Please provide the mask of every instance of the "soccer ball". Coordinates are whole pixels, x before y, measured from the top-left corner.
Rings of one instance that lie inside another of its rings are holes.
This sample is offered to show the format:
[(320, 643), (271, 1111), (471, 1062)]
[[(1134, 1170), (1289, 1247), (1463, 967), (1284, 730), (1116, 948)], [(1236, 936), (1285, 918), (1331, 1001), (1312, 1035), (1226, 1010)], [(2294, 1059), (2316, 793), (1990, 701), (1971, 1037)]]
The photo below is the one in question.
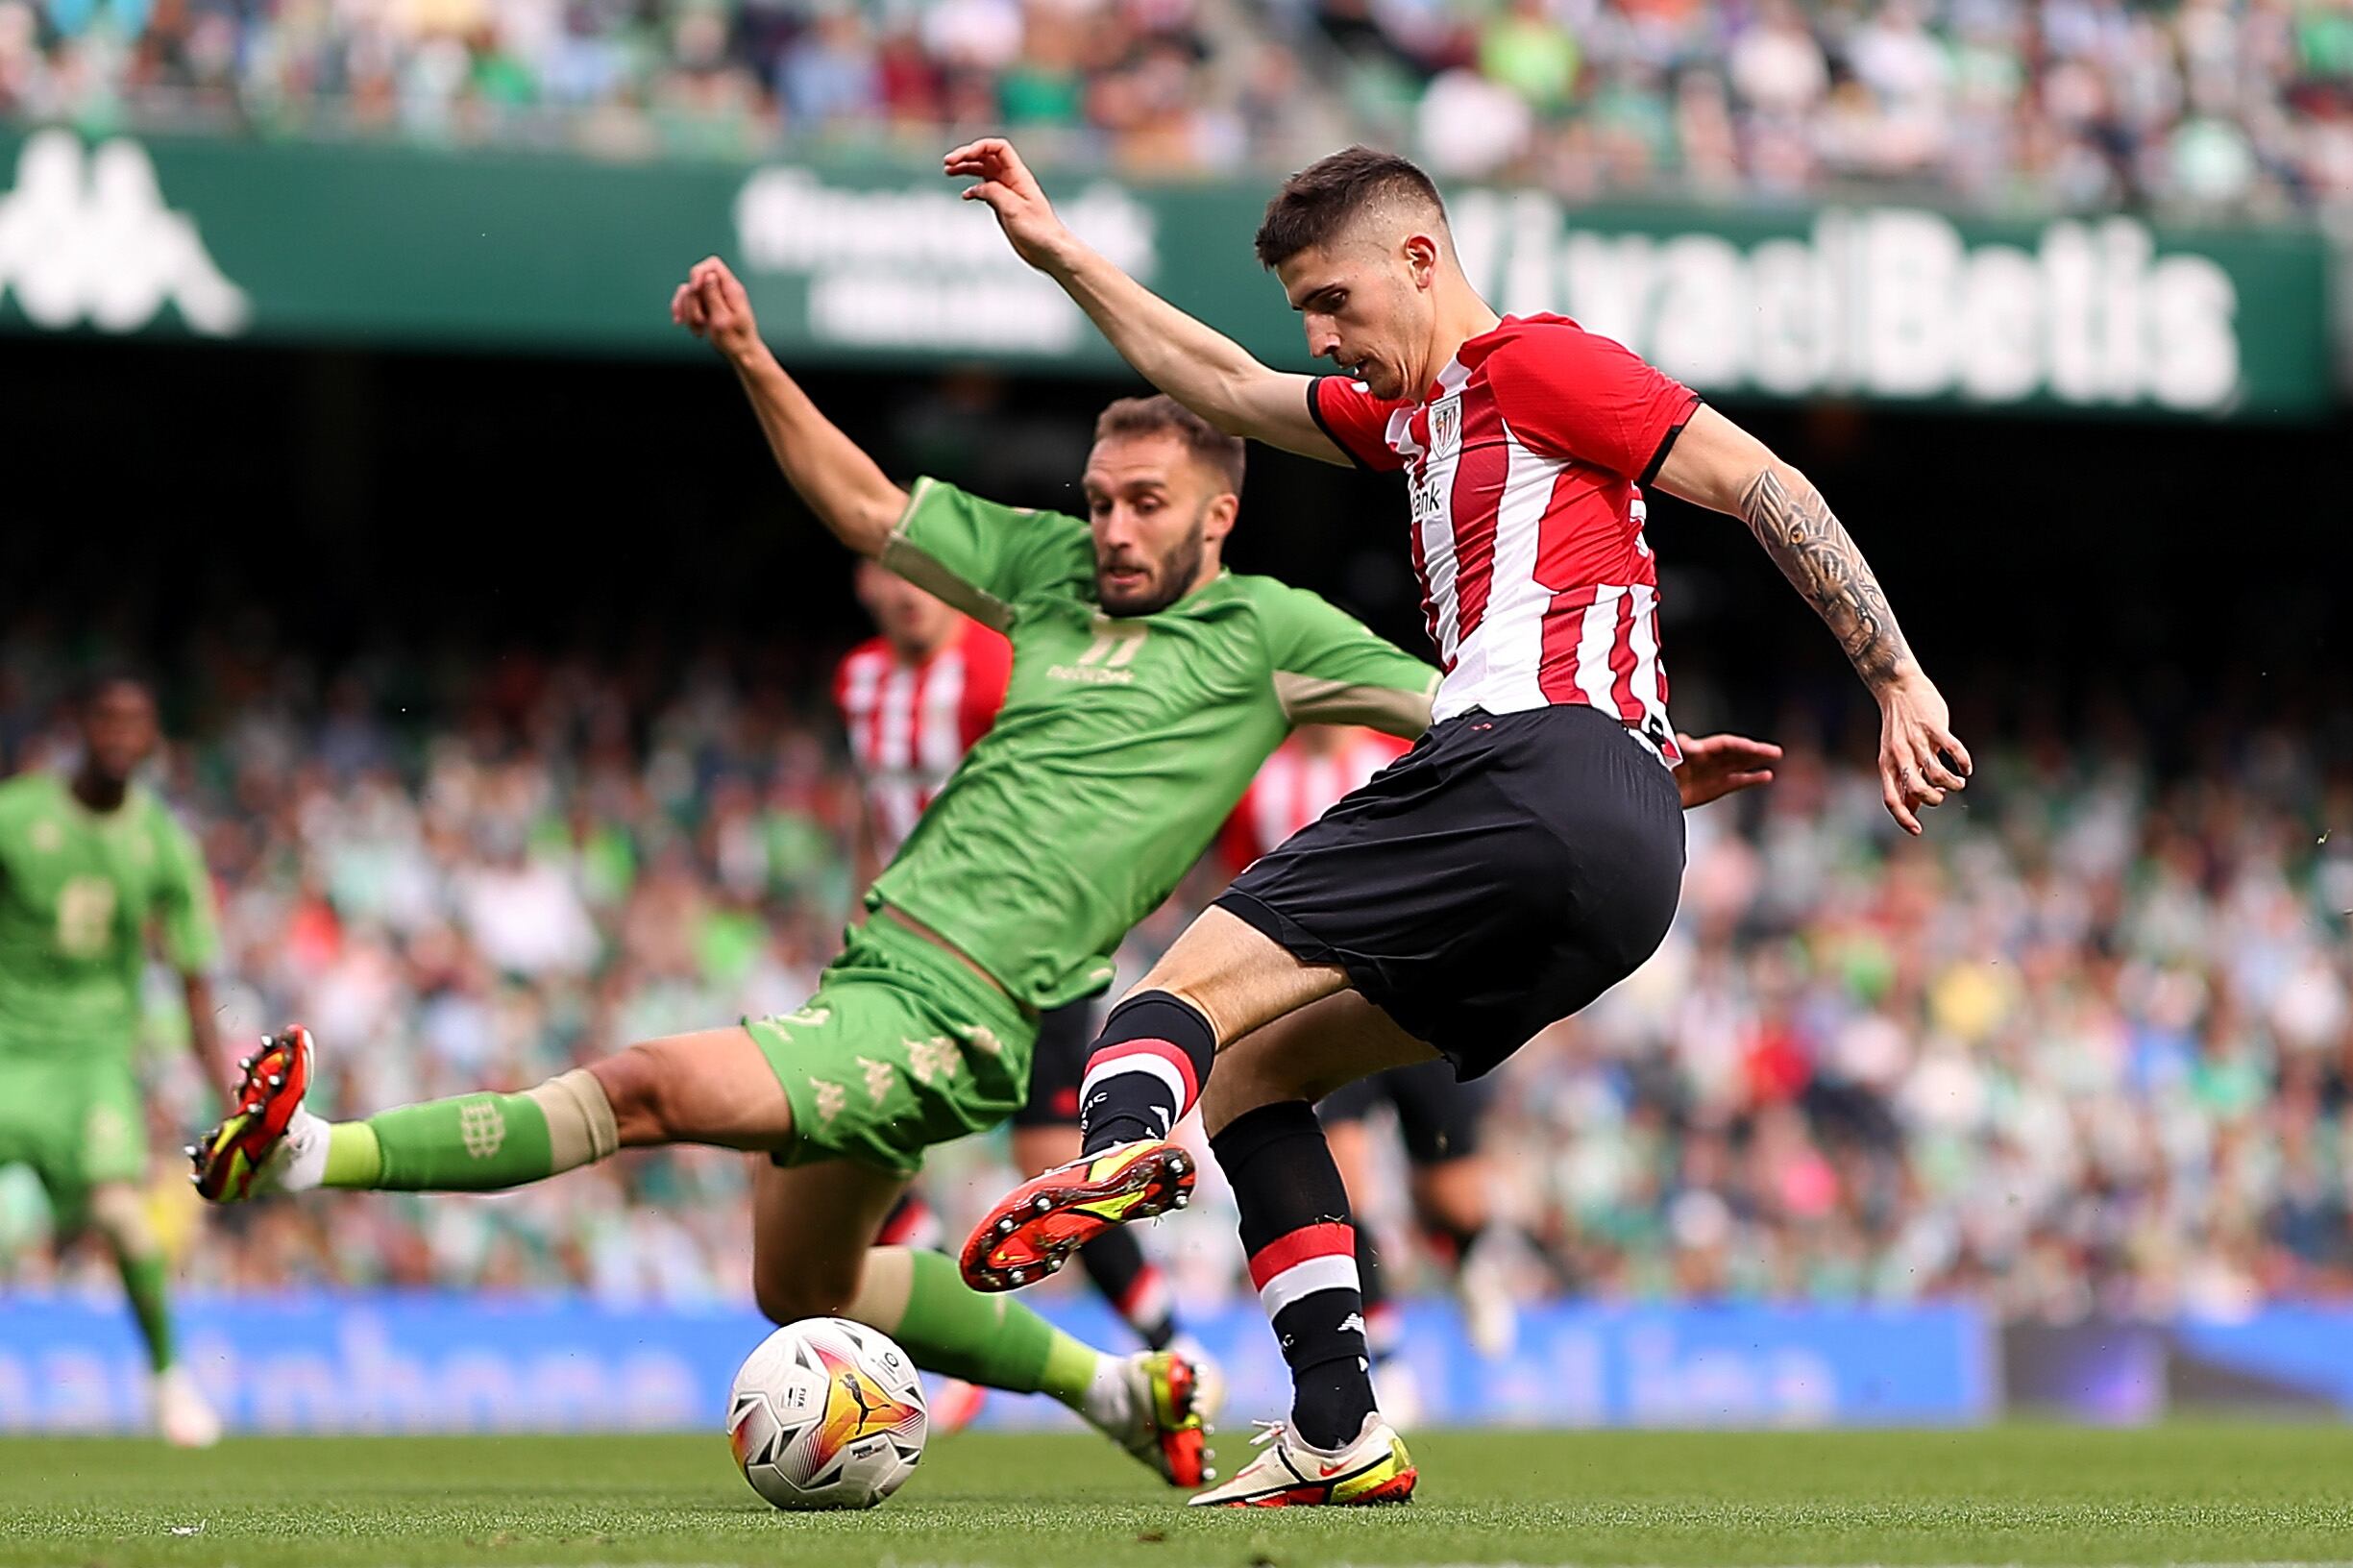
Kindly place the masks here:
[(886, 1335), (870, 1327), (839, 1318), (811, 1318), (781, 1327), (751, 1353), (734, 1377), (727, 1427), (734, 1455), (752, 1489), (782, 1509), (868, 1508), (890, 1497), (912, 1473), (924, 1449), (929, 1417), (917, 1370), (904, 1352)]

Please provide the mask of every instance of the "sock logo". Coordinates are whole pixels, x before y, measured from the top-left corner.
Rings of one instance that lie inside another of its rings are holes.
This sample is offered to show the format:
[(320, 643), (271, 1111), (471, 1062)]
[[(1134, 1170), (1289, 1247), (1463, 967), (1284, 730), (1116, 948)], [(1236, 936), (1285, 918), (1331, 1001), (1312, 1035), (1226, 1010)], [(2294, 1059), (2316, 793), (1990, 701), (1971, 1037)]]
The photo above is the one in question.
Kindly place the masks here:
[(497, 1154), (502, 1145), (506, 1130), (505, 1119), (500, 1107), (494, 1100), (481, 1100), (461, 1106), (459, 1113), (460, 1132), (464, 1146), (470, 1158), (478, 1161), (490, 1159)]

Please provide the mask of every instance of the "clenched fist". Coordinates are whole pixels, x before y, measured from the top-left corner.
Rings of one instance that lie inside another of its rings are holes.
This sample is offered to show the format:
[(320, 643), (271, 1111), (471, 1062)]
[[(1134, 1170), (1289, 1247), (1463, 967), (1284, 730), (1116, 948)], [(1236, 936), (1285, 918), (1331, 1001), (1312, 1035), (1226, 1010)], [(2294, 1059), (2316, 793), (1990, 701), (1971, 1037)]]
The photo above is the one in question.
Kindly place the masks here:
[(673, 293), (672, 319), (719, 351), (732, 362), (740, 364), (766, 353), (745, 287), (722, 259), (712, 256), (696, 264), (685, 282)]

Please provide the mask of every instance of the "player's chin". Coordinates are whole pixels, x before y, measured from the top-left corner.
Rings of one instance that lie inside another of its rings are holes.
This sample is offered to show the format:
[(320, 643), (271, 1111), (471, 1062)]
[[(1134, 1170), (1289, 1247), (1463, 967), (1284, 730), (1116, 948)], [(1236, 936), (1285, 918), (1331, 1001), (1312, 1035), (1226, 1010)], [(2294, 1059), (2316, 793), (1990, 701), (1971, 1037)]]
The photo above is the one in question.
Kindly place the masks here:
[(1123, 617), (1151, 614), (1164, 606), (1164, 600), (1153, 578), (1114, 579), (1098, 577), (1098, 602), (1105, 614), (1115, 617)]

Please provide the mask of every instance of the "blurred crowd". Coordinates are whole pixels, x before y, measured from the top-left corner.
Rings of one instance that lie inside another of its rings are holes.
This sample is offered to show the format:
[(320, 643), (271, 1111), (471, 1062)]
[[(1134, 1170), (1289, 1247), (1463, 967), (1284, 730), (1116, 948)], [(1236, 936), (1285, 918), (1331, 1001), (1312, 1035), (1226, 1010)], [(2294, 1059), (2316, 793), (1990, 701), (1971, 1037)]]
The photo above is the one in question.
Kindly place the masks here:
[[(1915, 843), (1895, 832), (1877, 802), (1868, 729), (1821, 737), (1794, 713), (1778, 724), (1791, 753), (1771, 789), (1694, 814), (1684, 908), (1663, 950), (1640, 975), (1511, 1061), (1491, 1130), (1506, 1238), (1500, 1273), (1530, 1294), (1909, 1299), (1971, 1293), (2022, 1318), (2237, 1309), (2269, 1297), (2353, 1295), (2353, 733), (2252, 729), (2176, 748), (2115, 713), (1981, 737), (1975, 784)], [(219, 889), (227, 943), (219, 996), (232, 1038), (298, 1017), (323, 1041), (321, 1108), (346, 1115), (477, 1087), (523, 1087), (635, 1039), (797, 1006), (829, 953), (847, 904), (853, 794), (823, 701), (822, 659), (739, 671), (723, 661), (519, 656), (425, 669), (388, 657), (331, 672), (214, 642), (174, 660), (165, 702), (174, 743), (157, 780), (197, 830)], [(311, 1283), (579, 1289), (603, 1299), (739, 1300), (748, 1294), (746, 1157), (695, 1149), (631, 1157), (498, 1199), (372, 1196), (200, 1214), (173, 1152), (212, 1107), (178, 1041), (177, 989), (157, 978), (151, 1035), (157, 1213), (195, 1285), (261, 1287)], [(68, 747), (55, 648), (0, 644), (0, 767), (58, 766)], [(1212, 1173), (1192, 1213), (1146, 1235), (1194, 1304), (1248, 1295), (1225, 1195)], [(106, 1277), (94, 1253), (52, 1255), (37, 1187), (0, 1172), (0, 1283)], [(927, 1178), (952, 1234), (1012, 1177), (999, 1137), (936, 1152)], [(1421, 1269), (1394, 1180), (1361, 1203), (1409, 1289)], [(1122, 954), (1131, 978), (1216, 885), (1207, 870)]]
[(935, 155), (944, 135), (1010, 129), (1051, 157), (1173, 174), (1287, 168), (1356, 135), (1418, 149), (1443, 176), (1530, 178), (1570, 195), (1660, 192), (1769, 199), (1874, 188), (2032, 210), (2129, 205), (2281, 212), (2353, 195), (2353, 0), (0, 0), (0, 116), (235, 127), (278, 135), (394, 134), (431, 140), (560, 143), (621, 156), (676, 149), (746, 156), (890, 143)]

